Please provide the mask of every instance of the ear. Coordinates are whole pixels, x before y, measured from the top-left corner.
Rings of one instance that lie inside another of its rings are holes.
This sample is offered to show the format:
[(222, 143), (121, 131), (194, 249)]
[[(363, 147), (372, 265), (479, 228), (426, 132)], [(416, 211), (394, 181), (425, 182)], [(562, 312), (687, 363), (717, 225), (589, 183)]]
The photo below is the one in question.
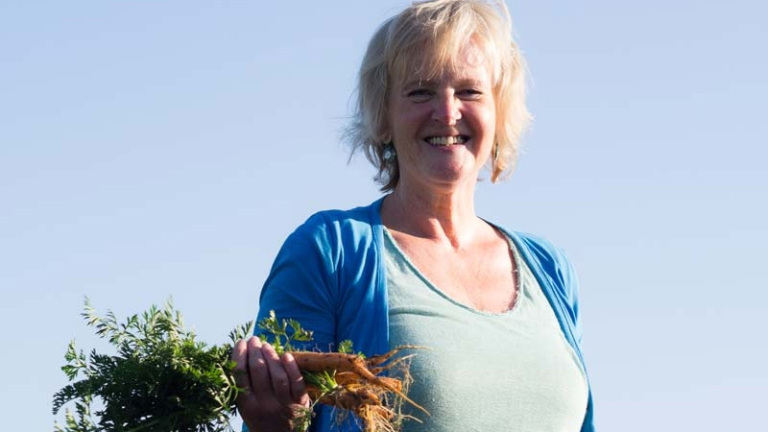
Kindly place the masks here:
[(506, 163), (505, 160), (500, 159), (500, 146), (498, 142), (496, 142), (493, 147), (491, 154), (491, 182), (496, 183), (506, 167)]
[(392, 144), (392, 135), (387, 129), (386, 131), (382, 131), (379, 136), (381, 140), (382, 146), (389, 144)]

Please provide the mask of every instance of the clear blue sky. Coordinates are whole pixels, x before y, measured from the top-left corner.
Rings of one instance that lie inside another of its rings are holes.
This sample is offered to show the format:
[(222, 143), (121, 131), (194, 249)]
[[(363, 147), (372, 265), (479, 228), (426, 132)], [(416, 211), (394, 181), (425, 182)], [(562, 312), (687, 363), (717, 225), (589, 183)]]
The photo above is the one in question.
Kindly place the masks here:
[[(60, 368), (68, 341), (75, 337), (83, 348), (100, 347), (79, 315), (86, 294), (100, 311), (111, 309), (121, 317), (172, 297), (204, 341), (221, 344), (232, 327), (255, 316), (259, 289), (283, 238), (315, 210), (367, 204), (378, 197), (371, 167), (360, 157), (349, 163), (338, 136), (349, 114), (355, 74), (365, 46), (376, 25), (405, 5), (406, 1), (102, 1), (0, 0), (0, 330), (2, 337), (0, 401), (6, 430), (52, 431), (51, 395), (67, 382)], [(764, 267), (768, 252), (768, 133), (766, 129), (768, 8), (763, 1), (584, 1), (509, 0), (518, 38), (531, 69), (530, 107), (536, 118), (515, 174), (502, 185), (481, 184), (476, 201), (481, 215), (509, 228), (539, 233), (566, 249), (581, 277), (587, 359), (596, 397), (598, 423), (602, 431), (765, 431), (768, 293)]]

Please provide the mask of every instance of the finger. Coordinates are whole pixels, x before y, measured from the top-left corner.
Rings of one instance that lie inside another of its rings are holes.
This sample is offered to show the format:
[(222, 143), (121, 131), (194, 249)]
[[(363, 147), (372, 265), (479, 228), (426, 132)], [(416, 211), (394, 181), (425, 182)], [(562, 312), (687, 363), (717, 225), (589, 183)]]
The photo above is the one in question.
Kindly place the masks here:
[(270, 375), (267, 364), (262, 352), (262, 349), (265, 344), (257, 337), (251, 337), (248, 341), (248, 367), (250, 386), (253, 392), (258, 396), (264, 397), (266, 393), (271, 393), (271, 384)]
[(290, 389), (292, 400), (296, 403), (298, 403), (304, 406), (309, 406), (309, 397), (308, 397), (305, 384), (304, 379), (293, 356), (289, 353), (285, 353), (281, 358), (282, 362), (290, 383)]
[(292, 403), (291, 391), (290, 386), (290, 381), (278, 354), (270, 344), (264, 343), (261, 348), (261, 352), (266, 363), (269, 372), (271, 387), (277, 400), (281, 403), (285, 405)]
[(248, 360), (248, 351), (247, 340), (239, 340), (232, 349), (231, 360), (236, 363), (234, 370), (235, 370), (235, 380), (238, 387), (250, 389), (250, 383), (247, 364)]

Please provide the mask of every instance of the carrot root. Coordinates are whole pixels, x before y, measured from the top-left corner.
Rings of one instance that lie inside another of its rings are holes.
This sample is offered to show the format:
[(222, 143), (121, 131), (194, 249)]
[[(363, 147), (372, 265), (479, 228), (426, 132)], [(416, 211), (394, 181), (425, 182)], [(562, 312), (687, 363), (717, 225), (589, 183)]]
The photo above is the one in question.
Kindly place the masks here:
[[(400, 405), (405, 402), (429, 415), (428, 411), (407, 397), (406, 392), (411, 380), (408, 370), (408, 362), (412, 355), (396, 357), (399, 352), (405, 349), (420, 348), (413, 346), (402, 346), (381, 355), (367, 358), (360, 355), (332, 352), (295, 351), (291, 353), (299, 369), (306, 374), (327, 374), (333, 377), (332, 389), (321, 389), (311, 385), (306, 386), (309, 397), (317, 403), (329, 405), (353, 412), (363, 421), (365, 432), (393, 432), (398, 428), (394, 426), (404, 419), (412, 417), (399, 414)], [(397, 378), (378, 375), (395, 367), (403, 378)]]

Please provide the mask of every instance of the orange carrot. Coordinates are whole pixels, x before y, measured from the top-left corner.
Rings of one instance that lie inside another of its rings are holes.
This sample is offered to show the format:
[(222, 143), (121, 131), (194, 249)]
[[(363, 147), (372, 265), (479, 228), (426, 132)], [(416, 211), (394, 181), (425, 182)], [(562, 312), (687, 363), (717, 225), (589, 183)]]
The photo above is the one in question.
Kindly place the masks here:
[(319, 401), (322, 403), (351, 410), (356, 410), (363, 405), (381, 405), (381, 399), (369, 390), (364, 388), (360, 388), (355, 391), (349, 391), (340, 387), (339, 391), (336, 391), (322, 397)]
[[(429, 414), (428, 411), (407, 397), (398, 386), (393, 385), (390, 381), (382, 379), (371, 372), (367, 367), (367, 363), (365, 358), (359, 355), (334, 352), (329, 353), (319, 352), (298, 351), (291, 352), (299, 369), (306, 372), (314, 372), (314, 373), (326, 371), (345, 372), (354, 372), (370, 383), (380, 386), (396, 394), (424, 413)], [(386, 353), (387, 358), (391, 357), (392, 353)], [(381, 363), (387, 360), (376, 359)]]

